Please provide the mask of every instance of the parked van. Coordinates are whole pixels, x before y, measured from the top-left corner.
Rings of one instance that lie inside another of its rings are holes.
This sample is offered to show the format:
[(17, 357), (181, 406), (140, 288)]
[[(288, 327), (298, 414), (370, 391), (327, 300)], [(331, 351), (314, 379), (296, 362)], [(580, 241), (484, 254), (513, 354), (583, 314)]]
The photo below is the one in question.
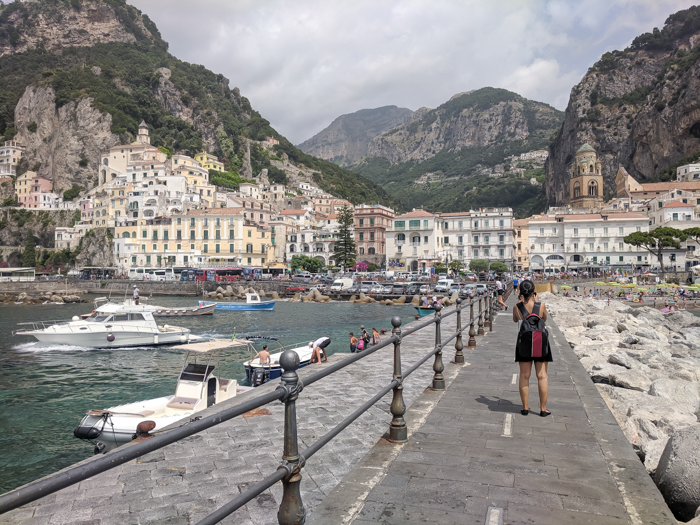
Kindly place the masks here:
[(554, 268), (545, 268), (544, 271), (544, 276), (547, 277), (556, 277), (558, 273), (556, 269)]
[(440, 279), (437, 283), (434, 290), (436, 292), (449, 292), (454, 281), (453, 279)]
[(330, 292), (341, 292), (346, 290), (353, 286), (353, 280), (349, 278), (341, 278), (335, 280), (332, 284), (330, 288)]

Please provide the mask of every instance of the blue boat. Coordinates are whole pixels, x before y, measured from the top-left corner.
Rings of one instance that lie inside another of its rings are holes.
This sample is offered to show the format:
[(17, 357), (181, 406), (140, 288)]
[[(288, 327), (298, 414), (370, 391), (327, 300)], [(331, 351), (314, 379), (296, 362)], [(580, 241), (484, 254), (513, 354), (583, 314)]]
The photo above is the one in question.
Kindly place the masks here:
[(246, 293), (246, 302), (217, 302), (199, 301), (199, 305), (202, 306), (215, 305), (215, 309), (228, 310), (251, 311), (272, 311), (276, 301), (261, 301), (258, 294)]
[(416, 306), (414, 307), (417, 311), (419, 316), (422, 317), (430, 314), (435, 313), (435, 312), (434, 308), (430, 307), (420, 306)]

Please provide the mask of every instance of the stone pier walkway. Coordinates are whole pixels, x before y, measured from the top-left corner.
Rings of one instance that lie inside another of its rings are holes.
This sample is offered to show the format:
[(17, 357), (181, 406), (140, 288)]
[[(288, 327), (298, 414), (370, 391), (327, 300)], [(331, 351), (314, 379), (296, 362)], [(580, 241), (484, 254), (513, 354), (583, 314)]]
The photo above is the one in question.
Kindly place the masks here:
[(504, 524), (550, 524), (643, 525), (677, 523), (596, 389), (555, 324), (549, 322), (554, 361), (549, 368), (549, 417), (540, 418), (536, 378), (532, 371), (529, 406), (538, 411), (522, 417), (517, 381), (518, 366), (513, 361), (517, 324), (512, 322), (511, 309), (497, 316), (493, 332), (479, 339), (477, 349), (465, 352), (468, 365), (461, 367), (453, 364), (446, 366), (460, 369), (444, 393), (427, 392), (414, 402), (414, 408), (430, 402), (435, 406), (423, 422), (408, 410), (407, 419), (411, 435), (407, 444), (399, 446), (380, 441), (313, 512), (307, 523), (328, 525), (337, 523), (372, 524), (415, 524), (419, 523), (499, 525)]

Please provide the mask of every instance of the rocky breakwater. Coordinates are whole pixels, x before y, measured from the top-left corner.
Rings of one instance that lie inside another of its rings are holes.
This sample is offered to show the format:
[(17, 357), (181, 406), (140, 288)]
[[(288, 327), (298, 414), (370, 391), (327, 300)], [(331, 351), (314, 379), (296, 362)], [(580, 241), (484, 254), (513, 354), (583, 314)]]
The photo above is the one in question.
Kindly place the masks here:
[(651, 307), (631, 307), (621, 303), (574, 298), (563, 298), (547, 293), (541, 296), (558, 327), (563, 333), (613, 413), (623, 431), (679, 520), (692, 520), (693, 525), (700, 525), (700, 517), (693, 519), (700, 510), (700, 319), (686, 311), (663, 313)]
[(60, 295), (50, 292), (39, 295), (29, 295), (24, 292), (19, 293), (10, 293), (0, 294), (0, 302), (4, 304), (21, 304), (25, 305), (32, 304), (61, 303), (73, 303), (88, 302), (77, 295), (71, 294)]
[(205, 296), (214, 299), (223, 300), (232, 298), (244, 300), (246, 299), (246, 293), (251, 293), (258, 294), (261, 299), (266, 298), (273, 300), (280, 300), (278, 293), (274, 291), (266, 293), (262, 288), (258, 291), (251, 287), (235, 286), (228, 285), (225, 287), (219, 286), (216, 290), (205, 294)]

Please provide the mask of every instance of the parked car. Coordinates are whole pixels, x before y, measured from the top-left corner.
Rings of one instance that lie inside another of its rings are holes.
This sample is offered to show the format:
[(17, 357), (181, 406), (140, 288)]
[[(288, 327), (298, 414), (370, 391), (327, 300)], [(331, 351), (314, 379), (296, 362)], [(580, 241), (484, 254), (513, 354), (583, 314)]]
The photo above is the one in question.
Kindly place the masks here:
[(476, 286), (477, 293), (480, 295), (485, 295), (488, 291), (488, 286), (482, 283), (478, 283), (474, 286)]
[(393, 285), (389, 284), (382, 286), (382, 294), (389, 295), (393, 293)]
[(462, 288), (464, 286), (458, 283), (453, 283), (450, 288), (450, 291), (451, 293), (456, 291), (459, 292)]
[(300, 292), (305, 292), (307, 291), (307, 287), (303, 286), (289, 286), (291, 287), (286, 287), (285, 292), (289, 294), (290, 293), (292, 294)]
[(466, 273), (464, 279), (470, 281), (475, 281), (477, 280), (477, 276), (476, 273), (470, 272), (468, 273)]
[(346, 290), (348, 294), (358, 294), (360, 291), (360, 284), (358, 283), (356, 283)]
[(420, 294), (427, 294), (431, 292), (432, 290), (432, 288), (430, 284), (424, 284), (420, 286), (419, 291)]
[(464, 285), (460, 291), (459, 296), (464, 298), (472, 297), (478, 295), (477, 284), (471, 283), (467, 283), (469, 284)]
[(406, 290), (410, 287), (403, 283), (398, 283), (393, 285), (391, 293), (397, 295), (402, 295), (406, 294)]
[(417, 283), (405, 283), (406, 289), (405, 293), (408, 295), (416, 295), (420, 293), (421, 284)]
[(440, 279), (437, 283), (434, 291), (444, 293), (449, 291), (454, 282), (452, 279)]
[(370, 293), (375, 294), (380, 294), (384, 293), (384, 286), (380, 284), (374, 284), (370, 286)]
[(440, 280), (447, 279), (447, 273), (439, 273), (438, 275), (438, 279)]

